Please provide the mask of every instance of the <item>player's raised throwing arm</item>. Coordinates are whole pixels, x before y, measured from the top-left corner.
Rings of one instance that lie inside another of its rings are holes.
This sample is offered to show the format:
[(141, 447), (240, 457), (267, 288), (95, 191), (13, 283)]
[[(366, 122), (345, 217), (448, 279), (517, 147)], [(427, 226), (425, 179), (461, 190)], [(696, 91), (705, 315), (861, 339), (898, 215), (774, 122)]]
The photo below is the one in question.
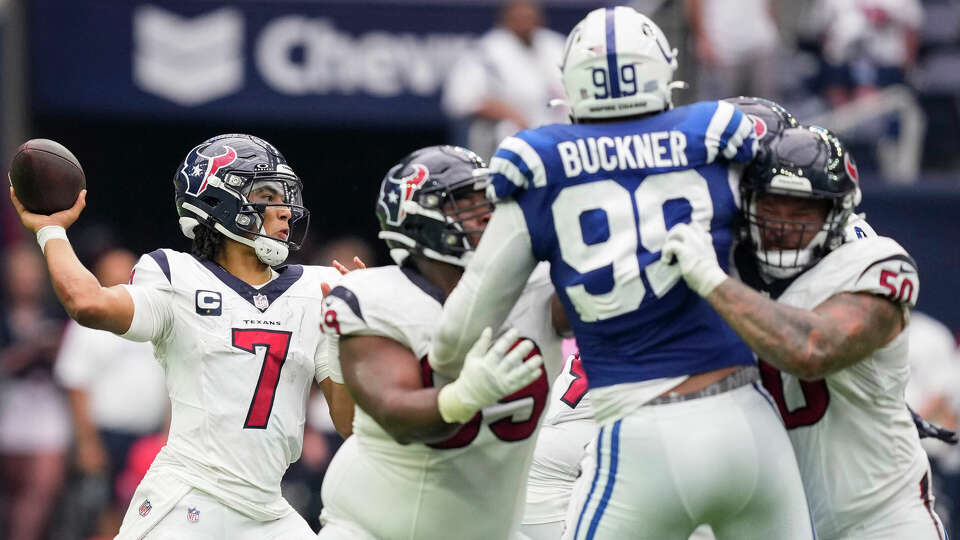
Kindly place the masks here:
[(409, 348), (390, 338), (379, 336), (340, 336), (339, 355), (344, 380), (357, 404), (400, 444), (440, 441), (450, 436), (482, 408), (528, 385), (540, 376), (542, 359), (539, 355), (524, 361), (534, 346), (528, 339), (513, 347), (519, 335), (511, 330), (490, 346), (492, 332), (486, 329), (468, 353), (462, 373), (458, 379), (441, 387), (423, 387), (420, 362)]
[(11, 199), (21, 221), (26, 228), (37, 235), (44, 253), (54, 290), (69, 316), (85, 327), (111, 331), (118, 334), (126, 333), (133, 320), (134, 302), (124, 286), (102, 287), (94, 275), (80, 262), (67, 239), (65, 230), (75, 222), (85, 206), (86, 189), (81, 192), (72, 208), (48, 216), (29, 213), (19, 201), (11, 187), (10, 192)]
[(430, 356), (432, 369), (451, 378), (458, 374), (467, 351), (486, 327), (499, 328), (520, 296), (529, 277), (538, 262), (533, 256), (530, 238), (525, 219), (519, 206), (513, 200), (505, 200), (498, 203), (476, 251), (457, 286), (445, 302), (442, 322), (433, 342)]

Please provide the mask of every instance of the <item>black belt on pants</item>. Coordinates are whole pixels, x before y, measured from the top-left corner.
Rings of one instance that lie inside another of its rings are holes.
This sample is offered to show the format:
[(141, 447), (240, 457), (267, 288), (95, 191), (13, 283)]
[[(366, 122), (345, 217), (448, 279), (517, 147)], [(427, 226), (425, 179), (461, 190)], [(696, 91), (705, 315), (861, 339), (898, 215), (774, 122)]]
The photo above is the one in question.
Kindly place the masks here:
[(759, 369), (755, 366), (747, 366), (732, 373), (720, 380), (700, 390), (690, 393), (680, 394), (672, 392), (664, 396), (660, 396), (648, 402), (647, 405), (658, 405), (674, 403), (706, 397), (712, 396), (727, 392), (754, 382), (759, 381)]

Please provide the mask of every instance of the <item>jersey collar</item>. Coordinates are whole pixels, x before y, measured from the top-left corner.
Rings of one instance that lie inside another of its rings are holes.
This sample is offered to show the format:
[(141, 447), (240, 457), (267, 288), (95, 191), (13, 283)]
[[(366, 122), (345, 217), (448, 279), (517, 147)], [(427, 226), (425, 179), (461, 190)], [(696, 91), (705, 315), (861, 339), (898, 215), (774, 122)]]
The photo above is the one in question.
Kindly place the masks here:
[[(260, 288), (254, 287), (236, 277), (214, 262), (206, 259), (202, 259), (193, 255), (196, 260), (226, 285), (263, 313), (303, 275), (303, 269), (301, 265), (284, 265), (273, 269), (280, 275)], [(266, 305), (262, 304), (265, 297)]]
[(434, 299), (442, 306), (445, 301), (445, 296), (442, 289), (432, 283), (411, 265), (404, 265), (399, 268), (405, 276), (415, 285), (428, 295)]

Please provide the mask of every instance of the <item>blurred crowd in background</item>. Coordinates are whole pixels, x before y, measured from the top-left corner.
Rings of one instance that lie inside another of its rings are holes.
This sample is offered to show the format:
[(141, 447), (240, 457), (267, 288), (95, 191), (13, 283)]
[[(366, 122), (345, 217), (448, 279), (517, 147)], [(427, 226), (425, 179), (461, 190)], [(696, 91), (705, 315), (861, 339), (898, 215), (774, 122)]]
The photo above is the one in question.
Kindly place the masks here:
[[(956, 134), (960, 124), (960, 0), (640, 0), (632, 4), (656, 19), (680, 53), (680, 76), (692, 86), (676, 95), (679, 103), (738, 95), (758, 95), (779, 101), (806, 123), (822, 123), (841, 132), (861, 165), (861, 176), (868, 184), (936, 184), (958, 198), (960, 163)], [(136, 344), (70, 323), (51, 292), (37, 244), (23, 232), (5, 198), (1, 198), (0, 344), (0, 540), (112, 538), (137, 483), (164, 442), (168, 405), (162, 372), (148, 344)], [(447, 116), (448, 128), (418, 132), (415, 127), (396, 133), (350, 131), (344, 138), (372, 137), (354, 157), (334, 149), (356, 169), (368, 164), (347, 192), (307, 181), (316, 222), (311, 241), (295, 262), (325, 265), (359, 256), (370, 266), (389, 262), (373, 233), (373, 196), (387, 165), (419, 144), (459, 143), (489, 157), (499, 140), (519, 129), (566, 120), (559, 69), (566, 29), (547, 25), (557, 4), (581, 14), (604, 2), (560, 2), (541, 4), (527, 0), (504, 2), (463, 2), (486, 9), (496, 23), (451, 64), (436, 97), (436, 107)], [(907, 399), (925, 417), (955, 430), (960, 409), (960, 355), (957, 348), (959, 314), (949, 313), (945, 323), (917, 312), (910, 324), (913, 376)], [(161, 246), (136, 245), (125, 225), (111, 219), (110, 209), (91, 207), (70, 235), (84, 262), (106, 286), (125, 282), (138, 254)], [(319, 496), (324, 470), (339, 443), (320, 395), (312, 400), (301, 459), (290, 468), (284, 482), (284, 497), (316, 527), (321, 504)], [(925, 445), (936, 469), (937, 509), (950, 531), (960, 528), (960, 449), (936, 442)], [(305, 178), (299, 159), (309, 156), (269, 134), (281, 128), (258, 122), (248, 129), (223, 121), (195, 127), (176, 146), (184, 150), (225, 127), (267, 136)], [(150, 154), (152, 173), (166, 179), (183, 155)], [(147, 210), (166, 229), (175, 230), (172, 199), (166, 198)], [(39, 128), (65, 122), (46, 111), (34, 122), (28, 118), (22, 134), (44, 137)], [(924, 267), (922, 257), (937, 259), (940, 253), (913, 254), (921, 261), (921, 273), (956, 280), (949, 268)], [(216, 2), (180, 2), (190, 14), (220, 6)], [(375, 159), (365, 158), (378, 141), (389, 138), (395, 144)], [(956, 240), (957, 226), (952, 222), (932, 233)], [(330, 201), (349, 210), (324, 220)], [(0, 2), (1, 9), (24, 9), (24, 2)], [(108, 169), (121, 175), (139, 174), (121, 166)], [(4, 141), (6, 159), (19, 141)], [(157, 121), (156, 130), (169, 134), (172, 126)], [(310, 134), (310, 126), (299, 125), (295, 136)], [(318, 129), (333, 140), (336, 128)], [(166, 247), (187, 249), (183, 239)], [(885, 232), (904, 243), (895, 230)]]

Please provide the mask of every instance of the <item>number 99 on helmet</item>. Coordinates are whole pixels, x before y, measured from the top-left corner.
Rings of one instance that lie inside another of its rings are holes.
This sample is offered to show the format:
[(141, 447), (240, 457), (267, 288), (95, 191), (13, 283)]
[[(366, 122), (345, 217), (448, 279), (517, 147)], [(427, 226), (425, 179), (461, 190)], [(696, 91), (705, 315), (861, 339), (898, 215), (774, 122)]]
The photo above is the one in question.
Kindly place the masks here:
[(677, 51), (671, 48), (661, 29), (650, 19), (630, 7), (618, 6), (598, 9), (591, 12), (573, 28), (566, 41), (561, 68), (564, 88), (571, 117), (574, 122), (633, 116), (666, 110), (672, 108), (671, 90), (685, 83), (672, 81), (677, 65)]

